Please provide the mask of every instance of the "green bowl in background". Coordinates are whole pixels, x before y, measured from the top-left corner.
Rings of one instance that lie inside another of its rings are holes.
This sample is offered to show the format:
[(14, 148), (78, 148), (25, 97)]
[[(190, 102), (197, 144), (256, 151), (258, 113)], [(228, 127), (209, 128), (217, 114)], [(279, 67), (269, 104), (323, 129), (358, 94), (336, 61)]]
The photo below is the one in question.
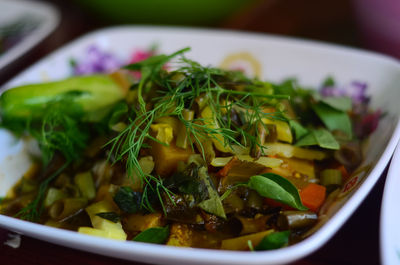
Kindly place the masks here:
[(231, 15), (255, 1), (256, 0), (75, 0), (76, 3), (91, 13), (104, 21), (115, 23), (159, 24), (180, 25), (205, 26), (212, 26), (220, 23)]

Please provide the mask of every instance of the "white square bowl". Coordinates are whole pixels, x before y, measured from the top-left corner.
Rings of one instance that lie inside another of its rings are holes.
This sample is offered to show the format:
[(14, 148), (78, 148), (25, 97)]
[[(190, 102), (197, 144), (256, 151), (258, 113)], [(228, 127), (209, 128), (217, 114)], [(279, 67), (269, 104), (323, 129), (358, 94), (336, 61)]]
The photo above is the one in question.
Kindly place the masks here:
[[(356, 80), (368, 82), (373, 108), (379, 108), (387, 113), (370, 139), (364, 161), (361, 166), (364, 170), (352, 176), (350, 182), (317, 225), (315, 233), (301, 242), (283, 249), (260, 252), (241, 252), (172, 247), (134, 242), (122, 242), (89, 236), (19, 220), (14, 218), (0, 215), (0, 226), (24, 234), (61, 245), (124, 259), (163, 264), (278, 264), (290, 262), (309, 254), (324, 245), (351, 215), (367, 195), (380, 176), (388, 162), (400, 137), (399, 117), (400, 113), (400, 63), (394, 59), (380, 55), (354, 49), (331, 45), (266, 35), (243, 33), (228, 31), (158, 27), (140, 27), (126, 26), (99, 30), (84, 36), (49, 55), (7, 83), (3, 88), (9, 88), (21, 84), (64, 78), (72, 74), (68, 61), (72, 58), (81, 58), (89, 46), (94, 44), (122, 58), (127, 58), (132, 50), (139, 47), (146, 48), (157, 42), (162, 53), (170, 53), (188, 46), (193, 49), (186, 56), (203, 64), (217, 66), (230, 54), (245, 52), (251, 55), (261, 63), (261, 78), (278, 82), (288, 77), (297, 77), (301, 85), (317, 87), (326, 76), (331, 75), (341, 84)], [(13, 185), (28, 167), (29, 163), (23, 144), (16, 144), (12, 137), (3, 131), (0, 135), (0, 197)]]

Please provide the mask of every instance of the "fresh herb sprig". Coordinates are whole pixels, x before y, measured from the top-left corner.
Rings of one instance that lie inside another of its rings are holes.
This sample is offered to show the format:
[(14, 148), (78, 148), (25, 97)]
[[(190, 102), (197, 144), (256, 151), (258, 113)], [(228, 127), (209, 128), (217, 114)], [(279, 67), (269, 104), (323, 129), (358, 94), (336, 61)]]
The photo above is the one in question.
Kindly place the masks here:
[(43, 211), (43, 202), (44, 196), (50, 183), (69, 166), (70, 162), (66, 162), (52, 174), (41, 183), (39, 187), (38, 192), (34, 200), (28, 204), (28, 205), (19, 211), (16, 215), (16, 217), (21, 218), (21, 219), (30, 221), (35, 222), (39, 220)]
[[(128, 69), (141, 71), (142, 77), (138, 85), (137, 110), (136, 117), (132, 118), (126, 128), (108, 143), (111, 147), (110, 158), (114, 155), (115, 161), (126, 161), (128, 175), (138, 175), (143, 185), (147, 183), (149, 178), (141, 169), (138, 159), (140, 151), (146, 144), (146, 140), (155, 140), (150, 134), (150, 125), (156, 120), (164, 116), (176, 116), (185, 126), (190, 144), (194, 149), (194, 142), (203, 151), (202, 141), (206, 138), (216, 139), (222, 141), (224, 146), (243, 145), (238, 139), (241, 134), (252, 146), (262, 146), (258, 141), (258, 137), (254, 137), (250, 132), (249, 127), (245, 128), (235, 125), (230, 113), (235, 105), (246, 110), (247, 122), (256, 127), (260, 124), (263, 117), (274, 118), (272, 114), (262, 113), (257, 98), (278, 99), (289, 98), (285, 95), (276, 95), (248, 89), (240, 90), (224, 88), (223, 84), (226, 78), (230, 76), (229, 86), (255, 85), (249, 79), (245, 78), (242, 74), (203, 66), (184, 57), (183, 53), (190, 49), (186, 48), (170, 55), (159, 55), (125, 67)], [(188, 122), (182, 115), (182, 110), (192, 108), (196, 99), (200, 96), (204, 98), (211, 109), (216, 122), (216, 127), (207, 126), (204, 119), (199, 116)], [(176, 70), (168, 72), (163, 68), (168, 61)], [(157, 96), (147, 100), (143, 92), (151, 92)], [(172, 62), (170, 60), (180, 54), (180, 60)]]

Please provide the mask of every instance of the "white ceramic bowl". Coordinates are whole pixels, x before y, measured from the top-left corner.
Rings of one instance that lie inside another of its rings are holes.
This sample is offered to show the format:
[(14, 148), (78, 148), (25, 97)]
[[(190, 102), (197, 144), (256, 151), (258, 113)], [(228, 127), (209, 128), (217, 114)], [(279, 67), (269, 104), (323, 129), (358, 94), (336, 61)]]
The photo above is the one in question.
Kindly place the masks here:
[(387, 265), (400, 265), (400, 206), (399, 208), (400, 200), (400, 145), (398, 145), (391, 161), (390, 167), (387, 175), (381, 209), (380, 232), (380, 251), (382, 264)]
[(24, 0), (0, 0), (0, 27), (4, 27), (4, 26), (15, 22), (16, 19), (30, 18), (38, 21), (38, 25), (31, 31), (26, 33), (24, 37), (0, 55), (0, 70), (32, 48), (47, 36), (55, 29), (59, 22), (60, 18), (58, 11), (50, 4), (41, 2)]
[[(300, 40), (272, 36), (224, 31), (217, 31), (193, 29), (141, 27), (131, 27), (127, 26), (100, 30), (84, 36), (49, 55), (19, 75), (4, 86), (6, 88), (26, 83), (37, 82), (47, 79), (59, 79), (70, 75), (69, 59), (82, 57), (87, 47), (94, 44), (125, 59), (133, 49), (139, 47), (145, 48), (157, 42), (162, 53), (169, 53), (188, 46), (193, 48), (186, 56), (203, 64), (218, 66), (229, 54), (246, 53), (247, 57), (256, 58), (261, 64), (260, 74), (263, 79), (279, 81), (288, 77), (297, 77), (302, 85), (316, 86), (328, 75), (334, 76), (338, 83), (347, 83), (354, 80), (360, 80), (368, 83), (373, 107), (382, 109), (388, 114), (382, 119), (378, 128), (371, 137), (362, 166), (364, 170), (352, 176), (341, 193), (339, 199), (327, 210), (326, 217), (318, 223), (316, 232), (302, 242), (286, 248), (263, 252), (240, 252), (171, 247), (134, 242), (121, 242), (98, 238), (27, 222), (0, 215), (0, 226), (31, 236), (54, 243), (78, 249), (125, 259), (164, 264), (277, 264), (290, 262), (309, 254), (320, 247), (331, 238), (361, 203), (378, 179), (388, 162), (399, 139), (400, 129), (398, 124), (400, 111), (400, 63), (394, 59), (380, 55), (348, 48)], [(0, 136), (1, 145), (8, 147), (0, 149), (0, 197), (19, 178), (28, 165), (24, 151), (25, 147), (12, 141), (6, 133)], [(22, 154), (23, 161), (16, 166), (14, 157)]]

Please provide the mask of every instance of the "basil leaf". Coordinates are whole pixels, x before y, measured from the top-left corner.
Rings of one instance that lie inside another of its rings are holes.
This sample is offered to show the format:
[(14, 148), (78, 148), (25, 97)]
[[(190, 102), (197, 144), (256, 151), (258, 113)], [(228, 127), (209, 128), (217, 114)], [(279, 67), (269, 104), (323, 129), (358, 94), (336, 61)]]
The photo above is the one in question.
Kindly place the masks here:
[(312, 105), (312, 107), (314, 111), (330, 131), (339, 130), (347, 134), (347, 135), (350, 139), (352, 135), (352, 127), (350, 119), (347, 113), (333, 108), (330, 106), (324, 103), (321, 102), (316, 104)]
[(308, 130), (301, 125), (301, 124), (296, 121), (292, 120), (289, 120), (288, 122), (295, 135), (295, 139), (298, 140), (300, 139), (308, 133)]
[(121, 219), (121, 218), (117, 213), (113, 212), (103, 212), (95, 214), (100, 217), (115, 223), (118, 223)]
[(260, 175), (252, 176), (248, 183), (248, 187), (255, 190), (262, 196), (268, 198), (273, 199), (277, 201), (288, 205), (299, 210), (307, 210), (308, 208), (303, 205), (300, 198), (299, 193), (296, 187), (289, 181), (285, 178), (273, 173), (268, 173)]
[(325, 98), (321, 98), (321, 102), (322, 102), (330, 106), (335, 109), (346, 112), (352, 109), (352, 102), (350, 98), (348, 97), (323, 97)]
[(296, 142), (295, 146), (305, 146), (318, 145), (318, 143), (313, 133), (311, 132), (309, 132), (309, 133)]
[(311, 129), (310, 132), (298, 141), (296, 142), (295, 146), (308, 146), (317, 145), (321, 147), (321, 148), (337, 150), (340, 149), (340, 145), (334, 137), (328, 130), (324, 129)]
[(127, 213), (135, 213), (139, 211), (140, 210), (141, 200), (141, 193), (137, 192), (134, 192), (130, 187), (126, 186), (122, 187), (120, 187), (114, 197), (114, 201), (121, 210)]
[(199, 176), (204, 182), (206, 184), (209, 196), (209, 199), (203, 201), (198, 204), (198, 208), (199, 207), (208, 212), (222, 218), (226, 219), (226, 215), (223, 206), (221, 199), (218, 193), (213, 186), (209, 177), (207, 174), (207, 168), (203, 167), (199, 169)]
[(165, 243), (168, 238), (170, 232), (168, 226), (164, 227), (157, 227), (149, 228), (145, 230), (140, 233), (135, 237), (132, 239), (133, 241), (142, 242), (148, 243), (161, 244)]
[(255, 250), (259, 251), (260, 250), (269, 250), (278, 249), (288, 244), (289, 241), (290, 231), (284, 231), (280, 232), (275, 232), (268, 235), (264, 237), (261, 241), (255, 248)]
[(320, 147), (328, 149), (338, 150), (340, 149), (340, 145), (339, 144), (334, 137), (328, 130), (324, 129), (315, 129), (317, 130), (312, 130), (313, 135), (317, 142)]

